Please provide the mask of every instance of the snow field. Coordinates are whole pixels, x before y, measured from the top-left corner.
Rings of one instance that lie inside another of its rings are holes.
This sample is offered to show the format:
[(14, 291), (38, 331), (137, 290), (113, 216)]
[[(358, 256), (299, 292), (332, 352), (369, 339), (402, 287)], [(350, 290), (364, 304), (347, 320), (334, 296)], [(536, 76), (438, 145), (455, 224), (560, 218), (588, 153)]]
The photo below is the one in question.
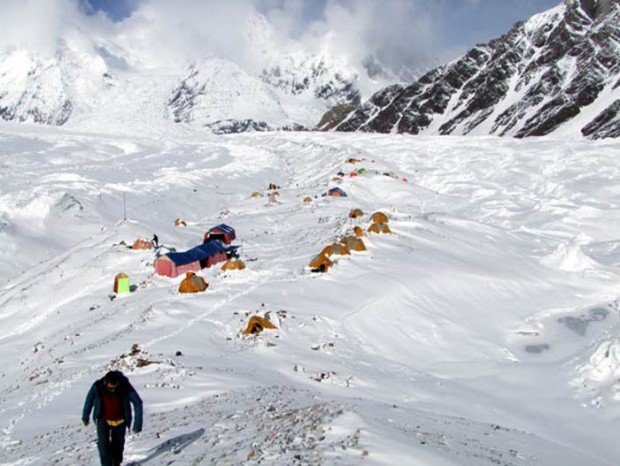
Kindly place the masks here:
[[(614, 438), (618, 425), (618, 227), (620, 220), (616, 142), (606, 142), (478, 138), (282, 133), (147, 139), (74, 133), (57, 129), (3, 125), (0, 134), (0, 186), (1, 247), (0, 342), (3, 358), (0, 382), (2, 424), (0, 464), (97, 464), (93, 429), (80, 426), (81, 403), (90, 384), (112, 366), (125, 370), (145, 401), (145, 430), (127, 441), (127, 463), (230, 464), (613, 464), (620, 454)], [(210, 285), (203, 295), (178, 295), (178, 279), (153, 276), (153, 251), (131, 251), (125, 245), (157, 232), (161, 243), (183, 250), (199, 243), (206, 228), (224, 222), (236, 228), (246, 271), (223, 273), (217, 266), (200, 272)], [(326, 274), (311, 274), (306, 267), (314, 255), (356, 225), (368, 227), (370, 214), (380, 210), (388, 214), (393, 234), (364, 237), (368, 251), (335, 258), (335, 266)], [(279, 328), (251, 338), (238, 335), (252, 314), (269, 312), (278, 316)], [(126, 271), (137, 289), (128, 296), (110, 299), (114, 274)], [(249, 195), (273, 182), (281, 186), (276, 203)], [(331, 177), (361, 167), (369, 172), (336, 184)], [(321, 197), (333, 185), (346, 190), (347, 198)], [(358, 207), (366, 214), (359, 220), (347, 219), (348, 210)], [(188, 227), (173, 227), (174, 218), (186, 219)], [(349, 156), (363, 159), (359, 165), (345, 164)], [(310, 205), (300, 202), (304, 196), (316, 196)], [(122, 222), (124, 192), (128, 219)], [(382, 175), (394, 171), (400, 179)]]

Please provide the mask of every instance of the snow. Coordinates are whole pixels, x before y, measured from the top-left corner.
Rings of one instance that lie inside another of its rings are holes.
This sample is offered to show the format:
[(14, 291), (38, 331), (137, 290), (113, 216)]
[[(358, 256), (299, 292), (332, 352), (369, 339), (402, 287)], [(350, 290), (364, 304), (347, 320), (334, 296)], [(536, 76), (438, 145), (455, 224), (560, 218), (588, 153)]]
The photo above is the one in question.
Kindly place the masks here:
[[(542, 138), (524, 140), (478, 137), (273, 132), (218, 136), (174, 124), (148, 134), (112, 133), (5, 123), (0, 126), (0, 411), (2, 415), (0, 461), (2, 465), (97, 464), (94, 428), (80, 424), (81, 404), (90, 385), (112, 367), (124, 370), (145, 401), (145, 430), (126, 441), (126, 464), (242, 464), (615, 465), (620, 454), (617, 438), (620, 415), (619, 378), (620, 178), (617, 162), (619, 142)], [(204, 231), (221, 222), (235, 227), (246, 270), (223, 272), (216, 266), (198, 272), (210, 284), (205, 294), (179, 295), (179, 281), (153, 274), (154, 251), (127, 249), (136, 238), (158, 235), (162, 244), (184, 250), (200, 243)], [(358, 225), (367, 228), (373, 211), (386, 212), (392, 233), (365, 236), (367, 251), (332, 257), (336, 265), (326, 274), (311, 273), (306, 265), (320, 250)], [(271, 315), (279, 328), (248, 337), (239, 335), (251, 315)], [(114, 275), (127, 272), (135, 291), (111, 300)], [(281, 186), (276, 202), (250, 196), (273, 182)], [(367, 173), (333, 183), (334, 174), (363, 167)], [(346, 199), (320, 196), (335, 185), (347, 192)], [(356, 221), (347, 218), (351, 208), (361, 208), (365, 215)], [(173, 227), (175, 218), (185, 219), (188, 227)], [(363, 160), (359, 165), (345, 163), (351, 156)]]

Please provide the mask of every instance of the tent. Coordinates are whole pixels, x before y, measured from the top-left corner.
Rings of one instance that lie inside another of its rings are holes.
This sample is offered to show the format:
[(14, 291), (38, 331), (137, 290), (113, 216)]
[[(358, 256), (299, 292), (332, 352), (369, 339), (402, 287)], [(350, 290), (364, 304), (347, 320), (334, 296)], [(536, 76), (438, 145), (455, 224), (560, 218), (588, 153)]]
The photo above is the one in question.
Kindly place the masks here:
[(371, 221), (374, 223), (388, 223), (389, 221), (387, 215), (382, 212), (376, 211), (378, 212), (373, 213), (371, 217)]
[(367, 169), (365, 168), (361, 168), (357, 170), (357, 173), (361, 175), (366, 173), (367, 171)]
[(274, 183), (269, 183), (268, 188), (268, 190), (273, 190), (280, 189), (280, 186), (279, 186)]
[(329, 258), (322, 254), (318, 254), (309, 264), (313, 271), (322, 272), (327, 272), (328, 269), (333, 266), (333, 262)]
[(178, 289), (179, 293), (190, 293), (201, 292), (205, 291), (208, 287), (208, 285), (204, 279), (193, 272), (187, 272), (185, 278), (181, 282)]
[(341, 189), (337, 187), (329, 189), (327, 194), (330, 196), (337, 197), (347, 197), (347, 196), (346, 192)]
[(322, 250), (320, 254), (327, 256), (336, 255), (350, 255), (349, 249), (344, 245), (340, 243), (334, 243), (327, 246)]
[(363, 241), (355, 236), (345, 236), (339, 241), (344, 245), (351, 251), (363, 251), (367, 250), (367, 249)]
[(247, 325), (245, 330), (242, 331), (243, 334), (248, 335), (253, 334), (257, 334), (266, 329), (277, 329), (277, 326), (275, 325), (267, 319), (263, 317), (257, 316), (256, 315), (251, 317)]
[(391, 231), (389, 227), (386, 223), (374, 223), (368, 228), (367, 232), (381, 233), (391, 233)]
[(236, 239), (236, 234), (235, 230), (231, 227), (225, 224), (221, 224), (212, 228), (206, 232), (203, 236), (203, 243), (206, 243), (212, 240), (219, 240), (226, 244), (230, 244), (234, 240)]
[(333, 176), (335, 177), (332, 177), (331, 181), (336, 183), (340, 183), (342, 182), (342, 178), (338, 176)]
[(307, 196), (303, 198), (303, 202), (305, 203), (309, 203), (313, 202), (313, 201), (312, 197)]
[(152, 242), (142, 238), (138, 238), (132, 245), (132, 249), (138, 249), (142, 250), (151, 249), (153, 248), (153, 244)]
[(183, 220), (179, 218), (178, 218), (174, 220), (174, 226), (187, 226), (187, 223)]
[(356, 237), (360, 238), (365, 236), (364, 233), (363, 229), (359, 226), (355, 226), (353, 229), (353, 231)]
[(200, 270), (205, 267), (209, 267), (219, 262), (227, 261), (226, 248), (217, 241), (210, 241), (182, 253), (174, 252), (168, 253), (159, 257), (155, 261), (155, 272), (160, 275), (168, 276), (173, 278), (187, 272)]
[(251, 198), (258, 198), (263, 197), (263, 194), (259, 192), (253, 192), (251, 196)]
[(236, 259), (232, 258), (225, 262), (221, 269), (225, 271), (228, 270), (242, 270), (246, 268), (244, 262), (239, 259)]
[(355, 158), (348, 158), (345, 162), (345, 163), (349, 163), (353, 164), (361, 162), (359, 159)]
[(355, 209), (353, 209), (349, 212), (348, 217), (354, 219), (363, 216), (363, 212), (361, 209), (357, 208)]
[(119, 294), (130, 293), (130, 285), (129, 276), (124, 273), (120, 273), (115, 276), (114, 283), (114, 288), (113, 286), (114, 293)]
[(353, 172), (350, 172), (349, 176), (352, 177), (357, 177), (358, 175), (359, 174), (355, 171), (351, 171)]

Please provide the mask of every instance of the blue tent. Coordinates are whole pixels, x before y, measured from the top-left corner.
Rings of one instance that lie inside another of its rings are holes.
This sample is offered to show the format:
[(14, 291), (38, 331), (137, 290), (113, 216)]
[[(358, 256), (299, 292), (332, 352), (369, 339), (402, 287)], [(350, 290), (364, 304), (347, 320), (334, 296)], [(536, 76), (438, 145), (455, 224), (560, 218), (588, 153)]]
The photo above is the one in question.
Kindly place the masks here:
[(222, 241), (227, 244), (229, 244), (236, 239), (236, 234), (235, 229), (225, 224), (221, 224), (212, 228), (205, 233), (203, 237), (203, 242), (207, 242), (211, 240), (216, 239)]
[(338, 187), (336, 187), (328, 190), (328, 195), (332, 196), (336, 196), (347, 197), (347, 193)]

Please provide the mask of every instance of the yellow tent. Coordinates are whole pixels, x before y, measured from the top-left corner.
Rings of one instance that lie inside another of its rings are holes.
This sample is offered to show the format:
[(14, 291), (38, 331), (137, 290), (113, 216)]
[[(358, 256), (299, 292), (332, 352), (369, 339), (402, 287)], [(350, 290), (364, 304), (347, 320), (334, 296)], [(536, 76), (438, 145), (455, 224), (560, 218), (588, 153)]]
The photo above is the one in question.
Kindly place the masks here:
[(327, 272), (329, 268), (333, 266), (333, 262), (329, 258), (322, 254), (319, 254), (311, 261), (309, 265), (314, 271)]
[(186, 272), (186, 278), (182, 280), (180, 284), (178, 289), (179, 293), (189, 293), (202, 292), (207, 289), (208, 285), (204, 279), (193, 272)]
[(379, 233), (391, 233), (391, 231), (389, 227), (386, 223), (374, 223), (368, 228), (367, 232)]
[(263, 194), (259, 192), (254, 192), (251, 194), (251, 198), (258, 198), (263, 197)]
[(313, 202), (313, 198), (309, 196), (305, 196), (307, 197), (303, 198), (303, 202), (305, 203), (309, 203)]
[(363, 212), (361, 209), (357, 208), (352, 210), (351, 210), (348, 216), (350, 218), (354, 219), (363, 216)]
[(371, 221), (374, 223), (385, 223), (385, 224), (389, 222), (387, 215), (382, 212), (377, 212), (373, 213), (371, 217)]
[(239, 259), (236, 259), (232, 258), (225, 262), (221, 268), (221, 269), (225, 271), (230, 270), (242, 270), (246, 268), (244, 262)]
[(341, 243), (345, 245), (349, 250), (358, 251), (363, 251), (367, 250), (363, 241), (355, 236), (346, 236), (341, 239)]
[(327, 256), (336, 255), (350, 255), (349, 249), (344, 245), (340, 243), (334, 243), (327, 246), (322, 250), (320, 254)]
[(183, 220), (179, 218), (178, 218), (174, 220), (174, 226), (187, 226), (187, 223)]
[(355, 226), (353, 229), (353, 231), (356, 237), (360, 238), (365, 236), (364, 233), (363, 229), (359, 226)]
[(267, 319), (259, 316), (252, 316), (247, 324), (246, 329), (241, 332), (246, 335), (253, 334), (257, 334), (266, 329), (278, 329), (275, 325)]

